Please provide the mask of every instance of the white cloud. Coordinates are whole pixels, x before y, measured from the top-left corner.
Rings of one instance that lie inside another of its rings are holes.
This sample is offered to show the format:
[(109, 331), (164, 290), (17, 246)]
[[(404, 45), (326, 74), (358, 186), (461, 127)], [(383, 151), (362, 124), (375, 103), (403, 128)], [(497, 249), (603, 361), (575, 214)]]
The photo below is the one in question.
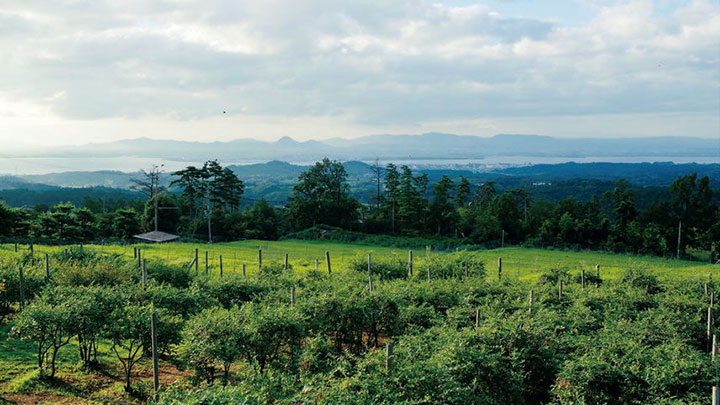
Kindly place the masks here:
[[(484, 133), (488, 126), (464, 127), (452, 123), (491, 123), (496, 132), (539, 132), (568, 134), (567, 127), (551, 124), (562, 121), (594, 125), (594, 117), (617, 116), (624, 128), (605, 127), (596, 135), (625, 133), (629, 127), (641, 135), (677, 134), (683, 121), (694, 120), (684, 135), (716, 136), (720, 55), (720, 6), (707, 0), (695, 0), (668, 8), (663, 0), (587, 1), (583, 8), (594, 16), (581, 24), (565, 15), (551, 20), (501, 11), (493, 3), (466, 2), (461, 6), (443, 2), (409, 0), (400, 2), (348, 0), (341, 2), (279, 0), (131, 1), (116, 2), (92, 1), (7, 0), (0, 5), (0, 53), (6, 58), (0, 69), (0, 142), (17, 136), (10, 128), (45, 140), (94, 139), (97, 131), (119, 137), (145, 125), (160, 136), (172, 136), (177, 127), (192, 122), (211, 122), (224, 110), (239, 131), (227, 127), (223, 134), (253, 130), (258, 137), (285, 133), (303, 137), (460, 128), (466, 133)], [(666, 126), (650, 125), (649, 116), (662, 116)], [(17, 122), (18, 115), (33, 113), (33, 122)], [(223, 136), (216, 131), (200, 131), (208, 140)], [(51, 122), (62, 134), (47, 134)], [(528, 122), (524, 127), (511, 124), (517, 121)]]

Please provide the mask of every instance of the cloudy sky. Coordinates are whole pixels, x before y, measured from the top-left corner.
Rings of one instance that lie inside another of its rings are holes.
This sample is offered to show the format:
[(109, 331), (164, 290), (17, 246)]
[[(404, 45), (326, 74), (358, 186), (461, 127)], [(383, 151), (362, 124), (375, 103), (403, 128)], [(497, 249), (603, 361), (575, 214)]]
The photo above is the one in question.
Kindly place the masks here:
[(418, 133), (436, 131), (487, 136), (499, 133), (529, 133), (568, 137), (590, 136), (603, 137), (670, 135), (720, 137), (720, 7), (715, 0), (488, 0), (484, 1), (358, 0), (329, 1), (309, 0), (5, 0), (0, 5), (0, 144), (4, 147), (102, 142), (139, 136), (209, 141), (248, 137), (270, 140), (286, 135), (299, 139), (357, 136), (374, 133)]

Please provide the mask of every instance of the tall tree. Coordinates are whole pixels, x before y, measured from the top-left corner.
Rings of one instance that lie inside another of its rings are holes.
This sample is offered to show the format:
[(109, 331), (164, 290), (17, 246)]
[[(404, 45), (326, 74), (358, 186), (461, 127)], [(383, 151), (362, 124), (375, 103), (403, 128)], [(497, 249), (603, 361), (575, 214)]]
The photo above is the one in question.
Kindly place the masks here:
[(357, 224), (359, 204), (357, 200), (349, 194), (349, 186), (347, 182), (347, 173), (342, 163), (325, 158), (306, 171), (300, 174), (298, 183), (293, 187), (293, 192), (287, 210), (287, 217), (293, 228), (297, 230), (306, 228), (321, 224), (349, 228), (354, 228)]
[(384, 180), (385, 186), (386, 197), (385, 201), (391, 222), (391, 232), (396, 233), (396, 222), (399, 191), (399, 173), (396, 166), (390, 162), (386, 167)]
[(154, 230), (158, 231), (158, 223), (157, 219), (158, 215), (158, 195), (166, 189), (159, 183), (163, 165), (152, 165), (149, 170), (141, 169), (140, 173), (141, 176), (130, 180), (132, 184), (130, 188), (145, 194), (148, 198), (148, 202), (153, 204), (154, 226)]

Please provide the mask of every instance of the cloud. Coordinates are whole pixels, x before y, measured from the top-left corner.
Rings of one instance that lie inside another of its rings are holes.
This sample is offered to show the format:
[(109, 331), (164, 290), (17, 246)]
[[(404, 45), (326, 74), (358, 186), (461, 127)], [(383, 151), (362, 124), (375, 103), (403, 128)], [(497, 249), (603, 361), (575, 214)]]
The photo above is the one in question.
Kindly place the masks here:
[[(365, 128), (418, 128), (457, 122), (511, 122), (513, 117), (538, 123), (555, 117), (623, 115), (624, 123), (628, 114), (667, 114), (680, 122), (684, 113), (710, 118), (718, 109), (718, 48), (720, 44), (720, 6), (705, 0), (696, 0), (668, 8), (666, 1), (591, 1), (577, 3), (594, 17), (581, 24), (566, 17), (552, 20), (502, 12), (497, 3), (465, 2), (350, 0), (340, 2), (279, 0), (133, 1), (89, 1), (9, 0), (0, 4), (0, 51), (6, 58), (0, 69), (0, 96), (18, 107), (22, 111), (46, 111), (58, 120), (140, 120), (158, 116), (184, 122), (211, 119), (222, 111), (243, 117), (238, 122), (268, 118), (286, 126), (295, 117), (314, 123), (324, 117), (341, 131), (356, 133)], [(716, 136), (715, 120), (706, 120), (702, 132), (687, 135)], [(519, 7), (523, 2), (504, 2)]]

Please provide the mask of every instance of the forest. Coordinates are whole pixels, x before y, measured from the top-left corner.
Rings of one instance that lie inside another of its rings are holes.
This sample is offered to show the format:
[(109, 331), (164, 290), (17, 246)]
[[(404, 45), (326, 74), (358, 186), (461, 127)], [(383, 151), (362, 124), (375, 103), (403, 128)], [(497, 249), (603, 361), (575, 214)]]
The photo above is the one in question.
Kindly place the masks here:
[(33, 210), (16, 208), (0, 203), (0, 236), (9, 240), (57, 242), (128, 241), (137, 233), (154, 229), (155, 209), (158, 205), (157, 226), (159, 230), (180, 235), (186, 240), (224, 241), (244, 239), (277, 239), (289, 236), (305, 238), (357, 238), (357, 234), (426, 239), (445, 246), (494, 246), (516, 245), (601, 250), (669, 256), (686, 256), (689, 251), (706, 252), (702, 259), (716, 261), (720, 231), (720, 207), (710, 178), (693, 173), (679, 176), (667, 187), (642, 203), (637, 203), (636, 190), (627, 180), (620, 179), (608, 190), (584, 200), (570, 196), (554, 202), (534, 197), (525, 187), (499, 189), (494, 181), (473, 184), (463, 176), (455, 180), (444, 174), (432, 182), (427, 173), (416, 174), (407, 166), (372, 166), (372, 192), (363, 203), (354, 195), (344, 163), (324, 159), (299, 174), (289, 198), (281, 203), (245, 197), (246, 184), (232, 170), (210, 160), (200, 167), (191, 166), (167, 176), (157, 168), (142, 172), (134, 181), (134, 189), (143, 199), (101, 199), (85, 198), (82, 204), (62, 203), (52, 206), (37, 205)]

